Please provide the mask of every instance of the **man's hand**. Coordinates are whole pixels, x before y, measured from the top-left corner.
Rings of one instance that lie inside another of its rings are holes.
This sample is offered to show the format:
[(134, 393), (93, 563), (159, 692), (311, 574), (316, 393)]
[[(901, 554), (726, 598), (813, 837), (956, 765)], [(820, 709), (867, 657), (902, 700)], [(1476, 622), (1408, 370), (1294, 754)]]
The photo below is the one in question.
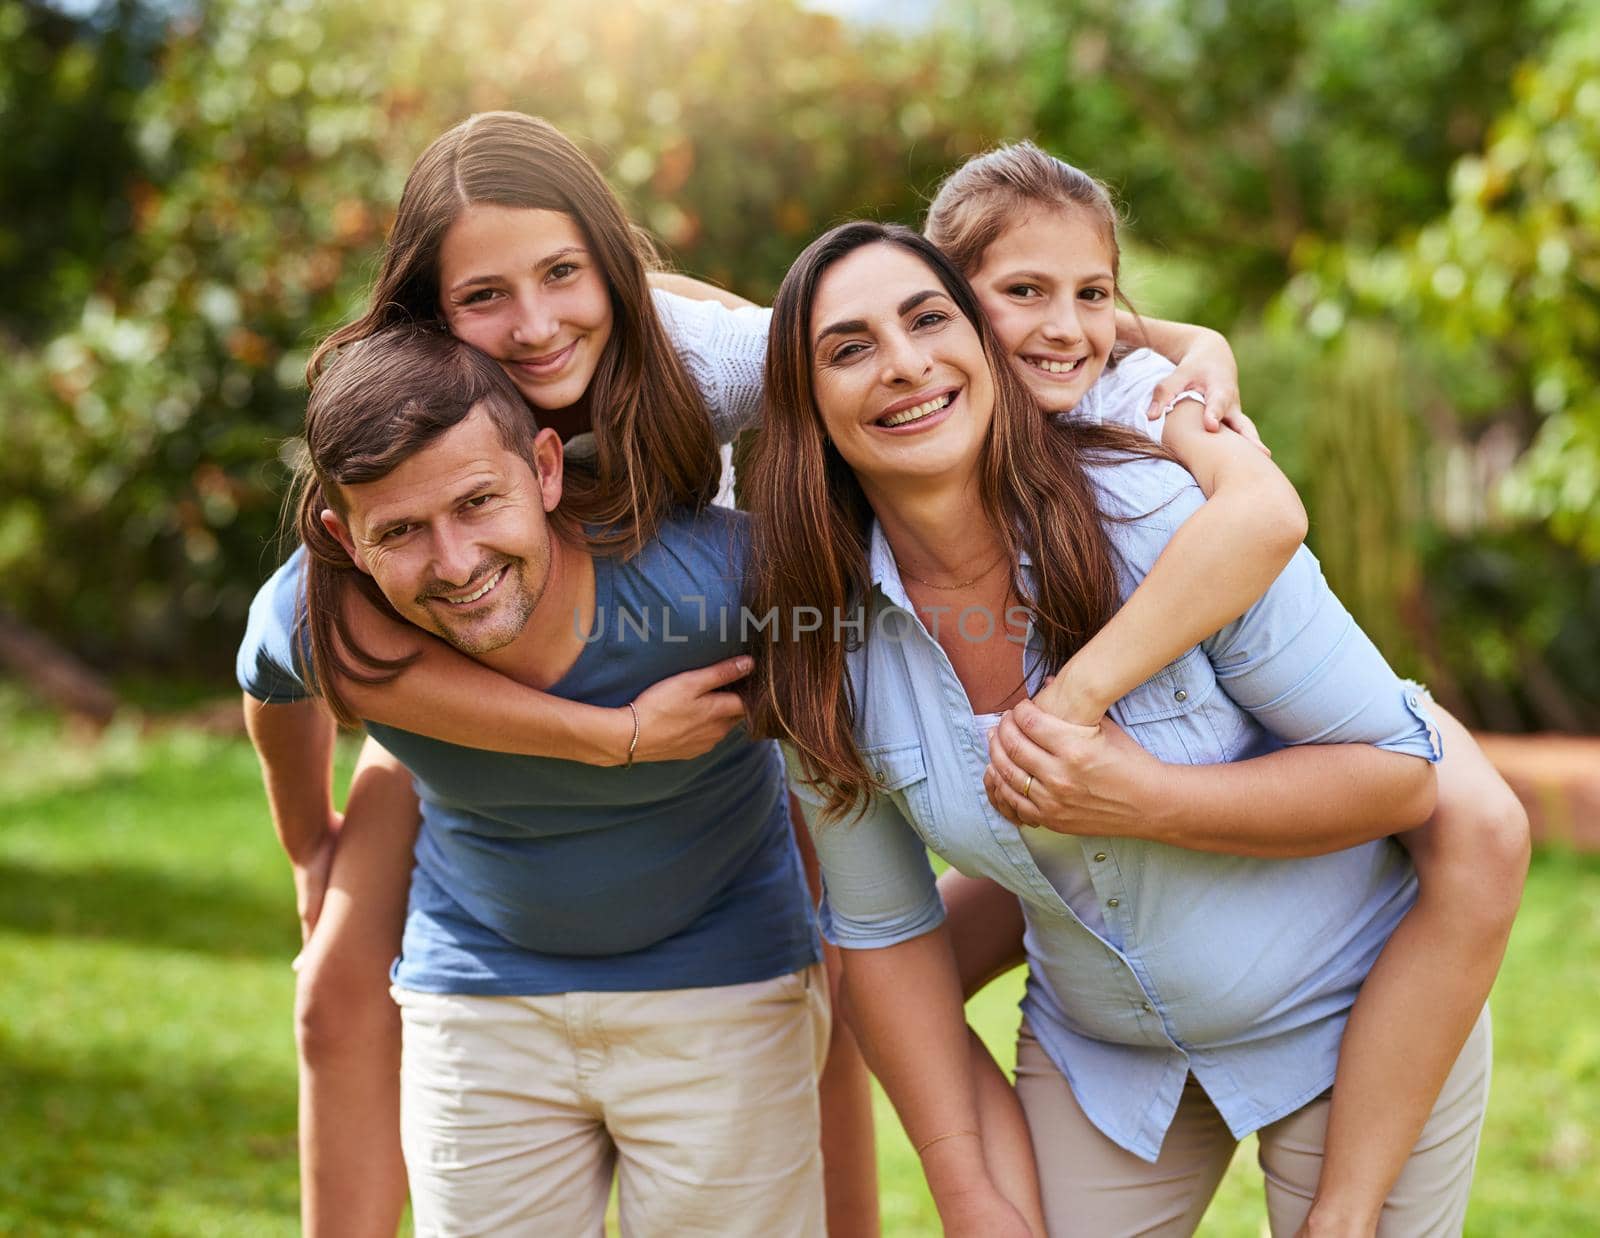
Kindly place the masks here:
[(1137, 836), (1148, 826), (1153, 813), (1154, 790), (1160, 785), (1163, 766), (1108, 719), (1093, 728), (1067, 723), (1044, 712), (1031, 701), (1025, 701), (1007, 714), (989, 738), (990, 764), (983, 779), (992, 804), (1008, 820), (1019, 826), (1042, 826), (1070, 835)]
[(638, 713), (638, 742), (634, 752), (634, 761), (660, 761), (692, 759), (710, 750), (746, 717), (743, 701), (737, 693), (723, 690), (750, 672), (754, 661), (747, 655), (740, 655), (704, 668), (680, 673), (656, 683), (639, 695), (633, 703)]
[(299, 858), (291, 860), (303, 944), (308, 941), (317, 923), (326, 893), (339, 830), (342, 825), (342, 814), (332, 813), (326, 830), (320, 839)]

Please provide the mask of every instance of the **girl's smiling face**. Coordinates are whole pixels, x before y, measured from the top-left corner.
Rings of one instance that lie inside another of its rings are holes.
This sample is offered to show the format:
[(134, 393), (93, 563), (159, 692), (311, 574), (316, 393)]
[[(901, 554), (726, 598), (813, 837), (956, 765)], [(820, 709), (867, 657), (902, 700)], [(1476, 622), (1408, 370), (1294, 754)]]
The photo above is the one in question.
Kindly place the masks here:
[(547, 412), (571, 407), (584, 397), (612, 332), (613, 314), (609, 286), (583, 232), (572, 217), (560, 211), (492, 205), (468, 205), (443, 237), (439, 257), (440, 307), (451, 333), (499, 361), (530, 405)]
[(1088, 211), (1037, 206), (990, 244), (970, 279), (1001, 345), (1041, 408), (1051, 413), (1075, 407), (1104, 370), (1116, 336), (1114, 259), (1109, 241)]

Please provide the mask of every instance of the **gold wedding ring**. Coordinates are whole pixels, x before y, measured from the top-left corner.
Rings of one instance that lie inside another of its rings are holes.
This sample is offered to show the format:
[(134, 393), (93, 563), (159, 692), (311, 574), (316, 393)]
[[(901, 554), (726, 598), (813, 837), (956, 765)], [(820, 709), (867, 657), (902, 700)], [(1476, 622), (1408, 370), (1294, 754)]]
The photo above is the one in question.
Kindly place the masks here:
[(1033, 780), (1033, 776), (1030, 772), (1026, 778), (1022, 794), (1024, 798), (1030, 798), (1029, 794)]

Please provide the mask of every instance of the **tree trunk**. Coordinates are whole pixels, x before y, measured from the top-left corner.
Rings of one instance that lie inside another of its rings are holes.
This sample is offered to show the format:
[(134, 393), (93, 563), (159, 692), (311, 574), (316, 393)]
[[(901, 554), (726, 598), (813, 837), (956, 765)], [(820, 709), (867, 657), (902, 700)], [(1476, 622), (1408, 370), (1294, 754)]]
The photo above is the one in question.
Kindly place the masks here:
[(0, 666), (17, 678), (34, 699), (98, 727), (108, 724), (118, 708), (119, 699), (105, 679), (43, 633), (29, 626), (8, 611), (0, 608)]

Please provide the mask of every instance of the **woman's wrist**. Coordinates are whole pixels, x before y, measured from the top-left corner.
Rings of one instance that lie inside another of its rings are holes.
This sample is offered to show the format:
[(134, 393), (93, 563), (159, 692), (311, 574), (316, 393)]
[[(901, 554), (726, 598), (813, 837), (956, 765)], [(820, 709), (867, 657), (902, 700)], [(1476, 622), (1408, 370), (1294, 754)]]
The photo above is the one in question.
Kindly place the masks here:
[(942, 1198), (954, 1198), (973, 1192), (993, 1189), (984, 1157), (981, 1139), (975, 1129), (964, 1126), (953, 1138), (939, 1132), (918, 1144), (919, 1155), (930, 1190), (937, 1202)]
[(1185, 846), (1196, 811), (1191, 787), (1186, 786), (1185, 773), (1193, 767), (1153, 760), (1145, 776), (1140, 779), (1140, 836), (1147, 840), (1181, 847)]

